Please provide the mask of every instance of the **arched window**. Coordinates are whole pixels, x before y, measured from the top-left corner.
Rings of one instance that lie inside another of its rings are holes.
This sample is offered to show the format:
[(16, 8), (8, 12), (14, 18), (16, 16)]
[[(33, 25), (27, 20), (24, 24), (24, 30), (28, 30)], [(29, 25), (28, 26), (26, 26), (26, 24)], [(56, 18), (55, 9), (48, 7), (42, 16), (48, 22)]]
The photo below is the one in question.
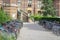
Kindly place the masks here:
[(28, 10), (28, 13), (31, 13), (31, 10)]
[(41, 14), (41, 11), (38, 11), (38, 14)]

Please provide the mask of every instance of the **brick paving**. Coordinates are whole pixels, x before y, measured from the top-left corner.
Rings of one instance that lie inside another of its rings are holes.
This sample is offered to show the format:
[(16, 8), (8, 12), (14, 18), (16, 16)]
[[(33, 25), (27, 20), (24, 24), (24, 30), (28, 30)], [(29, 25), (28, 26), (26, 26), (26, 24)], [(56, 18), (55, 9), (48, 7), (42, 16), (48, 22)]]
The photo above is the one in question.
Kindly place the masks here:
[(48, 31), (43, 28), (41, 27), (43, 26), (39, 26), (36, 22), (35, 24), (31, 23), (33, 24), (29, 23), (31, 24), (27, 23), (25, 24), (24, 22), (24, 26), (23, 24), (24, 27), (20, 30), (20, 33), (17, 40), (60, 40), (60, 36), (57, 36), (50, 31)]

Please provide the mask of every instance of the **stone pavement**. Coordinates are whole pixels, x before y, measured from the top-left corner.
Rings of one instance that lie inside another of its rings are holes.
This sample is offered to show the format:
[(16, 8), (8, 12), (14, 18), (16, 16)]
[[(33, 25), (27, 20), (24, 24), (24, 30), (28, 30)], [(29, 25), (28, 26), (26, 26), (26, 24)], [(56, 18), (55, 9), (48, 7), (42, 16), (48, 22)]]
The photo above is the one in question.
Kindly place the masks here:
[(50, 31), (48, 31), (43, 28), (41, 27), (43, 26), (39, 26), (36, 22), (35, 24), (33, 23), (25, 23), (27, 24), (24, 23), (23, 27), (24, 26), (20, 31), (20, 33), (17, 40), (60, 40), (60, 36), (57, 36)]

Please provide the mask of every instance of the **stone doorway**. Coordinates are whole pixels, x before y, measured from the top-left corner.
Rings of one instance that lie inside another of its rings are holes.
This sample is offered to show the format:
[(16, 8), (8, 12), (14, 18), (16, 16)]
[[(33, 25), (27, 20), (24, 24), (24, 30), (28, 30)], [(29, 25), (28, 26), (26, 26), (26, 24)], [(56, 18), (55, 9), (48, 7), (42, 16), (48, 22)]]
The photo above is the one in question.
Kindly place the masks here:
[(23, 11), (24, 10), (22, 10), (18, 11), (18, 13), (17, 18), (24, 22), (30, 22), (31, 21), (32, 22), (30, 19), (29, 15), (31, 14), (29, 12), (29, 14)]

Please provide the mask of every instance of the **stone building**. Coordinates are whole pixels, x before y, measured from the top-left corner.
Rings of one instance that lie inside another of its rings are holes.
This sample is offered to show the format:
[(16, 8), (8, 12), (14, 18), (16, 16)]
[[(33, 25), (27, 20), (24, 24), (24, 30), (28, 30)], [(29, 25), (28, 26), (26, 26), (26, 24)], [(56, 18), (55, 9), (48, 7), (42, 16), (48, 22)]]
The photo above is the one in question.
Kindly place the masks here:
[(57, 12), (57, 16), (60, 16), (60, 0), (54, 0), (54, 7), (55, 7)]
[[(20, 9), (24, 11), (29, 14), (36, 14), (39, 13), (37, 14), (41, 13), (42, 10), (41, 9), (42, 5), (43, 7), (42, 0), (20, 0), (21, 5), (20, 3)], [(54, 0), (54, 4), (53, 2), (55, 9), (56, 7), (57, 15), (58, 16), (60, 16), (60, 0)]]
[[(43, 7), (42, 0), (0, 0), (0, 7), (3, 7), (4, 11), (7, 11), (5, 12), (13, 18), (11, 19), (17, 19), (18, 15), (17, 16), (19, 10), (21, 13), (21, 16), (20, 16), (22, 20), (28, 21), (28, 16), (32, 14), (33, 15), (40, 14), (42, 10), (41, 9), (42, 5)], [(54, 0), (54, 7), (55, 7), (57, 11), (57, 15), (60, 16), (60, 0)], [(23, 12), (21, 12), (21, 11), (22, 11)]]
[[(36, 15), (37, 13), (41, 13), (42, 10), (41, 9), (42, 5), (43, 7), (42, 0), (20, 0), (20, 9), (24, 11), (27, 16), (24, 16), (23, 19), (23, 20), (27, 19), (26, 21), (28, 21), (27, 15), (28, 16), (30, 16), (32, 13), (32, 15)], [(26, 19), (24, 19), (24, 18), (25, 18)]]
[(3, 8), (5, 12), (6, 10), (6, 13), (12, 17), (14, 19), (18, 18), (17, 17), (17, 0), (3, 0)]

